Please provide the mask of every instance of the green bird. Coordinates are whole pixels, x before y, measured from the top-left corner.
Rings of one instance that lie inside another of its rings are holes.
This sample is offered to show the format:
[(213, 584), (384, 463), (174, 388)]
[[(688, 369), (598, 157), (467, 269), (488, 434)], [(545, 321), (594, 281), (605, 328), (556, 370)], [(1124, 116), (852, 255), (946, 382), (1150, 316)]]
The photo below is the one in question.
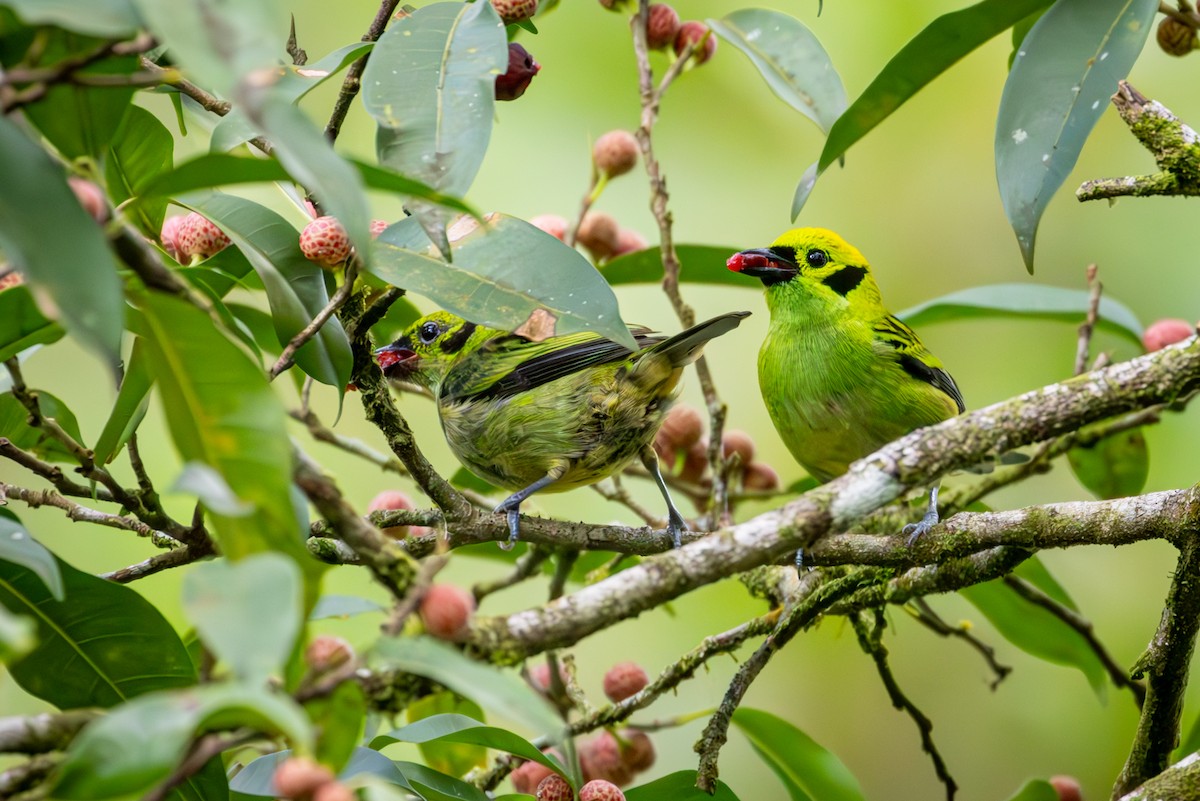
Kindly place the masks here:
[(697, 359), (707, 341), (735, 329), (750, 312), (733, 312), (716, 317), (668, 338), (634, 327), (629, 328), (640, 349), (636, 351), (591, 332), (562, 335), (535, 342), (521, 336), (472, 323), (443, 311), (419, 319), (393, 343), (376, 351), (377, 362), (388, 379), (421, 385), (433, 393), (446, 439), (456, 457), (475, 475), (512, 493), (494, 511), (507, 513), (510, 548), (519, 535), (519, 505), (533, 493), (563, 491), (595, 483), (639, 458), (655, 481), (668, 506), (668, 531), (675, 547), (680, 546), (685, 521), (670, 499), (651, 443), (675, 397), (683, 367)]
[[(964, 400), (952, 377), (911, 328), (886, 310), (866, 257), (835, 233), (818, 227), (788, 230), (767, 248), (742, 251), (727, 259), (728, 269), (763, 281), (771, 325), (758, 357), (759, 388), (775, 428), (797, 462), (822, 483), (846, 472), (850, 464), (913, 430), (940, 422), (965, 411)], [(931, 492), (930, 513), (919, 523), (905, 528), (915, 538), (937, 522), (936, 488)]]

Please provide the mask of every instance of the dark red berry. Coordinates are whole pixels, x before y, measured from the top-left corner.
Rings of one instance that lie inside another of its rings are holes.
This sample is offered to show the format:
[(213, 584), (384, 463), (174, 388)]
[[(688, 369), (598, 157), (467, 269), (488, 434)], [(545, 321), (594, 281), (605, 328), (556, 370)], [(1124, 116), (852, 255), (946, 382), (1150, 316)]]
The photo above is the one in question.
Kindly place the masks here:
[(532, 79), (542, 67), (521, 44), (512, 41), (509, 45), (508, 71), (496, 78), (495, 87), (495, 96), (497, 101), (512, 101), (522, 96), (528, 87)]

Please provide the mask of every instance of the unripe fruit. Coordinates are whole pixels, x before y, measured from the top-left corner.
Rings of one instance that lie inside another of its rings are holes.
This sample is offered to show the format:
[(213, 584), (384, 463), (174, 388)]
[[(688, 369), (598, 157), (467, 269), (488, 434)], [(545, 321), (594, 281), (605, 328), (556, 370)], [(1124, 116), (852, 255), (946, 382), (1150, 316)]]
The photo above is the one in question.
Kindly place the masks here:
[(192, 212), (185, 216), (176, 233), (175, 242), (178, 255), (184, 260), (205, 259), (223, 250), (230, 242), (228, 236), (216, 225), (198, 213)]
[(98, 222), (103, 223), (108, 219), (108, 210), (102, 190), (95, 184), (80, 177), (70, 176), (66, 180), (80, 204), (89, 215)]
[(574, 795), (568, 782), (561, 776), (556, 773), (553, 773), (541, 780), (536, 789), (536, 798), (540, 801), (573, 801)]
[(584, 780), (588, 781), (599, 779), (608, 781), (619, 786), (627, 785), (632, 779), (632, 771), (626, 766), (621, 757), (618, 743), (614, 735), (604, 730), (597, 737), (579, 747), (579, 757)]
[(649, 769), (654, 764), (656, 757), (655, 749), (648, 735), (642, 731), (626, 729), (621, 732), (621, 739), (625, 741), (621, 746), (620, 752), (624, 765), (636, 774)]
[(331, 782), (320, 786), (315, 789), (312, 796), (312, 801), (356, 801), (356, 796), (353, 790), (339, 782)]
[(354, 650), (350, 644), (342, 638), (330, 635), (319, 635), (313, 639), (305, 649), (304, 658), (307, 665), (315, 671), (320, 672), (326, 672), (346, 664), (355, 658)]
[(1175, 56), (1186, 56), (1195, 48), (1197, 35), (1195, 29), (1171, 17), (1164, 17), (1157, 27), (1156, 36), (1159, 46), (1165, 53)]
[(579, 795), (579, 801), (625, 801), (625, 796), (620, 788), (610, 782), (598, 779), (587, 782), (581, 789)]
[(1057, 775), (1050, 778), (1049, 782), (1058, 795), (1059, 801), (1082, 801), (1083, 798), (1081, 785), (1074, 777), (1063, 775)]
[(526, 761), (510, 773), (510, 779), (515, 790), (519, 793), (534, 794), (541, 781), (553, 773), (551, 769), (540, 763), (532, 761)]
[(759, 462), (755, 462), (747, 465), (743, 474), (743, 486), (746, 490), (773, 491), (780, 487), (780, 479), (778, 473), (769, 465)]
[(595, 141), (593, 148), (593, 163), (600, 174), (612, 178), (629, 172), (636, 164), (639, 151), (638, 142), (632, 133), (621, 129), (617, 129), (604, 134)]
[(536, 216), (529, 220), (531, 224), (558, 239), (564, 241), (569, 224), (567, 220), (559, 215), (551, 214), (544, 214)]
[(538, 6), (538, 0), (491, 0), (492, 5), (500, 16), (503, 22), (507, 25), (516, 23), (530, 18), (536, 13)]
[[(409, 496), (400, 490), (385, 490), (375, 496), (368, 505), (368, 512), (391, 510), (407, 510), (414, 509), (415, 505)], [(408, 526), (391, 526), (380, 528), (384, 533), (395, 539), (403, 539), (409, 535), (410, 531)]]
[(635, 662), (623, 662), (612, 666), (604, 676), (603, 685), (605, 695), (613, 702), (620, 702), (642, 690), (649, 684), (649, 678), (645, 670)]
[[(704, 422), (701, 413), (693, 407), (678, 403), (669, 410), (655, 438), (656, 451), (661, 446), (660, 455), (668, 459), (673, 465), (675, 452), (688, 450), (701, 439), (704, 429)], [(670, 457), (665, 456), (663, 452), (670, 452)]]
[(369, 232), (372, 239), (376, 238), (385, 230), (389, 227), (390, 223), (384, 220), (379, 220), (375, 219), (370, 221), (369, 228)]
[(347, 232), (342, 224), (336, 218), (326, 215), (315, 219), (308, 223), (300, 234), (299, 245), (305, 258), (327, 269), (333, 269), (344, 263), (350, 257), (351, 247)]
[(730, 459), (734, 453), (738, 455), (740, 465), (744, 468), (751, 463), (755, 450), (754, 442), (748, 433), (738, 430), (728, 430), (723, 433), (722, 440), (722, 454), (725, 459)]
[(160, 234), (160, 242), (164, 250), (173, 258), (180, 261), (180, 255), (177, 245), (178, 234), (185, 219), (185, 215), (175, 215), (164, 219)]
[(684, 462), (679, 474), (682, 480), (693, 483), (699, 483), (703, 477), (709, 466), (707, 451), (707, 443), (702, 440), (691, 446), (685, 454)]
[(1156, 321), (1143, 332), (1142, 339), (1147, 352), (1153, 352), (1190, 337), (1196, 332), (1195, 328), (1185, 320), (1173, 318), (1167, 318)]
[(639, 233), (631, 229), (621, 228), (618, 233), (618, 237), (617, 248), (613, 255), (614, 258), (647, 249), (649, 245), (646, 239)]
[(521, 44), (514, 42), (508, 44), (509, 50), (508, 67), (506, 72), (495, 79), (495, 99), (499, 101), (512, 101), (522, 96), (528, 87), (533, 77), (539, 72), (541, 67)]
[(308, 796), (320, 787), (335, 781), (335, 776), (331, 770), (307, 757), (293, 756), (283, 761), (277, 768), (273, 777), (273, 784), (280, 797), (297, 799)]
[(427, 632), (437, 638), (452, 641), (463, 640), (469, 629), (469, 620), (476, 607), (473, 595), (465, 590), (456, 586), (447, 584), (435, 584), (429, 588), (420, 603), (419, 612)]
[(680, 17), (673, 7), (664, 3), (654, 3), (649, 6), (647, 21), (647, 44), (650, 49), (657, 50), (664, 50), (672, 46), (681, 26)]
[(680, 57), (689, 44), (704, 42), (694, 50), (692, 58), (697, 65), (709, 61), (717, 49), (717, 41), (715, 36), (710, 33), (710, 29), (704, 23), (696, 21), (682, 22), (674, 41), (674, 53)]
[(610, 258), (617, 249), (619, 238), (619, 226), (616, 220), (610, 215), (603, 212), (590, 212), (583, 217), (576, 234), (577, 241), (587, 249), (595, 261), (600, 262)]

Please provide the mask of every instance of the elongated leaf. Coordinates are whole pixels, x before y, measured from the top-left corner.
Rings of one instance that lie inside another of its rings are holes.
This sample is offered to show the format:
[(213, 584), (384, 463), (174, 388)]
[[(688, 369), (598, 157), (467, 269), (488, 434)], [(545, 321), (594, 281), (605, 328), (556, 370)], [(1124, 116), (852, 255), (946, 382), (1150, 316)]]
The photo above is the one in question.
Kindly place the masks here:
[(291, 454), (283, 408), (259, 369), (246, 353), (217, 329), (208, 316), (191, 305), (170, 297), (148, 293), (141, 301), (145, 331), (138, 332), (145, 338), (151, 371), (160, 390), (167, 421), (175, 446), (185, 460), (203, 463), (217, 472), (244, 503), (252, 505), (254, 513), (243, 516), (211, 515), (222, 553), (233, 560), (264, 550), (277, 550), (297, 560), (311, 577), (317, 565), (308, 557), (289, 497)]
[[(285, 346), (294, 335), (306, 327), (327, 303), (329, 298), (321, 268), (305, 259), (299, 248), (297, 231), (278, 214), (256, 203), (229, 195), (211, 192), (188, 195), (178, 199), (178, 203), (203, 214), (221, 227), (251, 264), (264, 284), (280, 344)], [(341, 388), (348, 380), (353, 365), (348, 338), (335, 316), (330, 319), (312, 339), (297, 351), (295, 360), (304, 372), (321, 382)]]
[(315, 758), (322, 763), (330, 766), (335, 770), (341, 770), (352, 757), (359, 745), (367, 715), (367, 703), (363, 687), (354, 680), (341, 682), (328, 696), (314, 698), (304, 703), (306, 713), (319, 733)]
[[(1099, 659), (1081, 635), (1047, 610), (1027, 602), (998, 579), (961, 590), (960, 594), (981, 611), (1007, 640), (1025, 652), (1052, 663), (1074, 667), (1083, 673), (1095, 693), (1103, 700), (1107, 687), (1107, 674)], [(1013, 571), (1016, 575), (1029, 581), (1048, 595), (1071, 609), (1076, 608), (1069, 596), (1035, 556)]]
[(411, 787), (418, 792), (425, 801), (491, 801), (489, 795), (471, 784), (439, 772), (420, 764), (398, 760), (397, 766)]
[(448, 742), (470, 744), (504, 751), (541, 764), (568, 777), (567, 769), (553, 757), (542, 752), (530, 742), (502, 728), (488, 726), (467, 716), (459, 714), (439, 714), (424, 718), (406, 726), (378, 736), (372, 740), (371, 747), (379, 749), (396, 742), (426, 743), (435, 742)]
[(144, 342), (136, 337), (124, 372), (115, 404), (93, 449), (96, 463), (107, 464), (114, 458), (140, 424), (148, 409), (150, 391), (153, 384), (148, 365)]
[(975, 49), (1031, 13), (1049, 5), (1053, 0), (984, 0), (972, 6), (938, 17), (900, 50), (833, 126), (819, 160), (819, 171), (823, 171), (846, 152), (849, 148), (925, 86)]
[(5, 361), (33, 346), (55, 342), (65, 334), (62, 327), (48, 319), (39, 311), (28, 288), (24, 286), (14, 286), (0, 292), (0, 362)]
[[(113, 140), (105, 166), (109, 195), (114, 204), (120, 204), (131, 198), (139, 196), (156, 177), (171, 168), (173, 157), (173, 138), (164, 125), (150, 112), (138, 106), (131, 106)], [(149, 203), (138, 203), (131, 208), (132, 216), (144, 234), (156, 240), (160, 235), (167, 202), (161, 198)]]
[(1046, 206), (1075, 164), (1084, 142), (1142, 49), (1158, 6), (1158, 0), (1058, 0), (1029, 31), (1014, 61), (1003, 91), (995, 133), (996, 170), (1003, 206), (1016, 235), (1027, 270), (1032, 273), (1037, 228)]
[(448, 645), (429, 637), (406, 637), (400, 639), (386, 638), (380, 641), (377, 650), (379, 657), (390, 666), (433, 679), (447, 688), (478, 703), (481, 707), (512, 721), (521, 723), (540, 734), (560, 735), (563, 723), (554, 713), (547, 702), (511, 671), (504, 671), (472, 660)]
[(323, 595), (309, 615), (309, 620), (317, 620), (331, 618), (340, 618), (344, 619), (364, 613), (384, 611), (385, 607), (373, 601), (356, 596), (338, 595)]
[[(688, 244), (678, 244), (675, 249), (681, 263), (680, 278), (682, 282), (724, 285), (761, 290), (762, 285), (726, 268), (727, 259), (742, 248), (731, 246), (719, 246)], [(602, 275), (609, 284), (614, 286), (628, 283), (661, 282), (663, 274), (660, 247), (654, 246), (649, 248), (618, 257), (607, 263), (602, 270)]]
[(237, 684), (215, 684), (190, 689), (152, 693), (125, 704), (85, 728), (72, 745), (58, 771), (53, 793), (54, 798), (88, 801), (144, 792), (167, 777), (182, 758), (193, 736), (204, 731), (235, 729), (243, 726), (270, 734), (280, 734), (303, 748), (311, 748), (312, 735), (304, 713), (290, 698)]
[(51, 598), (56, 601), (64, 600), (64, 587), (57, 561), (50, 551), (36, 541), (24, 527), (17, 516), (8, 509), (0, 508), (0, 559), (27, 569), (42, 581)]
[[(233, 777), (229, 789), (246, 795), (276, 797), (277, 793), (273, 780), (277, 766), (291, 756), (291, 749), (264, 755), (255, 759)], [(391, 783), (405, 785), (405, 780), (393, 761), (376, 751), (365, 747), (357, 747), (346, 765), (338, 774), (338, 778), (343, 781), (365, 775), (377, 776)]]
[(236, 563), (214, 561), (196, 566), (185, 578), (183, 588), (183, 610), (204, 642), (218, 659), (231, 667), (236, 677), (247, 685), (260, 685), (271, 675), (279, 675), (295, 644), (302, 622), (303, 591), (300, 573), (294, 563), (279, 554), (263, 553), (250, 556)]
[(805, 170), (800, 179), (794, 193), (791, 211), (791, 218), (793, 222), (797, 219), (813, 190), (819, 174), (818, 169), (818, 163), (814, 162)]
[(1029, 781), (1018, 790), (1008, 801), (1060, 801), (1061, 796), (1049, 782), (1041, 779), (1035, 779)]
[[(1024, 284), (996, 284), (976, 287), (948, 294), (907, 309), (897, 315), (914, 327), (934, 322), (975, 317), (1020, 317), (1057, 320), (1078, 324), (1085, 318), (1089, 302), (1089, 292), (1082, 290)], [(1105, 296), (1099, 305), (1099, 328), (1121, 336), (1140, 348), (1143, 327), (1135, 314), (1126, 305)]]
[(1149, 460), (1147, 444), (1141, 428), (1107, 437), (1089, 446), (1077, 446), (1068, 451), (1068, 461), (1075, 476), (1093, 495), (1100, 499), (1120, 498), (1139, 494), (1145, 485), (1149, 471)]
[(47, 587), (43, 572), (0, 560), (0, 603), (11, 612), (32, 618), (37, 624), (38, 645), (27, 655), (8, 667), (14, 679), (28, 693), (64, 709), (92, 706), (112, 707), (133, 697), (157, 690), (189, 686), (196, 681), (195, 671), (181, 641), (157, 609), (133, 590), (80, 571), (56, 559), (63, 586), (57, 595)]
[(527, 329), (534, 340), (588, 329), (634, 349), (634, 341), (622, 319), (611, 287), (581, 254), (547, 233), (519, 219), (499, 214), (490, 214), (484, 227), (469, 218), (461, 218), (449, 232), (455, 261), (448, 264), (428, 251), (419, 252), (395, 245), (411, 232), (413, 223), (392, 225), (376, 241), (371, 272), (385, 282), (425, 295), (448, 311), (483, 325), (509, 330)]
[(23, 272), (34, 290), (46, 293), (64, 324), (79, 343), (103, 356), (111, 366), (117, 364), (124, 315), (122, 289), (112, 255), (96, 222), (83, 210), (66, 183), (62, 168), (6, 118), (0, 118), (0, 205), (0, 248)]
[[(29, 412), (11, 393), (0, 394), (0, 435), (9, 439), (16, 446), (29, 451), (48, 461), (71, 463), (77, 463), (78, 459), (68, 447), (39, 427), (29, 426)], [(77, 420), (66, 404), (48, 392), (38, 391), (39, 409), (44, 417), (53, 419), (78, 442), (82, 440)]]
[(794, 725), (773, 714), (764, 711), (742, 707), (734, 713), (732, 721), (749, 739), (755, 751), (781, 780), (795, 801), (804, 801), (811, 798), (821, 801), (865, 801), (865, 796), (856, 778), (835, 755), (822, 747)]
[(846, 109), (847, 101), (844, 86), (827, 53), (811, 30), (794, 17), (777, 11), (757, 8), (748, 8), (732, 12), (720, 19), (706, 20), (713, 31), (746, 54), (778, 97), (814, 122), (823, 132), (827, 132)]
[[(434, 769), (452, 776), (463, 776), (473, 769), (486, 767), (487, 748), (482, 745), (452, 741), (427, 740), (417, 744), (424, 763)], [(406, 710), (408, 721), (412, 723), (439, 715), (448, 714), (461, 715), (478, 722), (485, 718), (483, 711), (477, 704), (452, 692), (442, 691), (429, 694), (409, 704)]]
[(10, 6), (26, 23), (58, 26), (65, 29), (98, 36), (120, 37), (135, 32), (141, 23), (130, 0), (97, 0), (88, 3), (87, 14), (81, 14), (78, 0), (5, 0), (5, 5)]
[[(725, 783), (718, 780), (712, 796), (696, 787), (697, 775), (695, 771), (686, 770), (673, 773), (654, 781), (625, 791), (627, 801), (658, 801), (662, 799), (671, 799), (671, 801), (738, 801), (738, 797)], [(747, 796), (753, 798), (758, 796)]]

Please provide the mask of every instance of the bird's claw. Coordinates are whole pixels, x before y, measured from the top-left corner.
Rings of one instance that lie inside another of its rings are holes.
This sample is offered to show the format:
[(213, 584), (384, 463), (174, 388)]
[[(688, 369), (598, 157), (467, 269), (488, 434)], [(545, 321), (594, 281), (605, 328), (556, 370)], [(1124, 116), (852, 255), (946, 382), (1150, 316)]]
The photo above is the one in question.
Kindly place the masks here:
[(510, 534), (508, 540), (499, 542), (498, 545), (501, 549), (507, 551), (513, 549), (519, 537), (519, 504), (511, 507), (507, 502), (503, 502), (494, 509), (494, 513), (505, 513)]
[(902, 534), (907, 535), (906, 546), (912, 546), (923, 535), (929, 531), (940, 522), (940, 518), (937, 507), (937, 500), (939, 487), (935, 486), (931, 489), (928, 509), (922, 519), (918, 522), (905, 525), (902, 530)]
[(667, 531), (671, 537), (673, 548), (677, 549), (681, 547), (682, 543), (682, 535), (687, 530), (686, 523), (680, 514), (672, 508), (669, 512), (668, 517)]

